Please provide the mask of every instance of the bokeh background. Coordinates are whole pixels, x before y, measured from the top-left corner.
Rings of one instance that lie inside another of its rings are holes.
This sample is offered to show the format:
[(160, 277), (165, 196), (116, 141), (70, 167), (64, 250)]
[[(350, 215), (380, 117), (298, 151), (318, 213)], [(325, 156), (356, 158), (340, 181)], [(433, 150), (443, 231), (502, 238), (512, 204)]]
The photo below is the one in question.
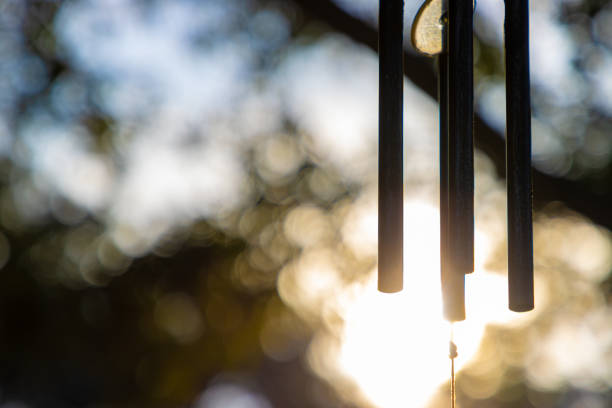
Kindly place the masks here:
[[(0, 0), (0, 408), (114, 407), (270, 408), (283, 407), (448, 408), (448, 327), (441, 317), (439, 278), (437, 187), (437, 115), (434, 61), (416, 55), (409, 45), (409, 27), (420, 3), (405, 1), (405, 291), (396, 296), (376, 293), (377, 83), (377, 2), (372, 0)], [(507, 311), (505, 248), (503, 1), (478, 0), (475, 14), (476, 272), (467, 277), (467, 320), (454, 328), (459, 349), (457, 387), (458, 407), (606, 408), (612, 406), (612, 88), (612, 4), (604, 0), (534, 0), (530, 6), (535, 226), (536, 310), (522, 315)]]

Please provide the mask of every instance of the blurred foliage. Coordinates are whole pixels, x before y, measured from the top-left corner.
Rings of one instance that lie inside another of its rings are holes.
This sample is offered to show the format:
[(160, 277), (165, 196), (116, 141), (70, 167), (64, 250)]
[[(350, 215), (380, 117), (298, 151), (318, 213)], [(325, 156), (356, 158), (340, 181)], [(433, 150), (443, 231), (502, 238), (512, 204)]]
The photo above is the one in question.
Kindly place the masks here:
[[(346, 300), (329, 288), (366, 281), (376, 263), (371, 243), (354, 224), (371, 206), (375, 129), (360, 115), (345, 119), (340, 109), (371, 95), (367, 91), (348, 95), (323, 107), (305, 97), (297, 102), (275, 87), (280, 78), (292, 84), (291, 90), (308, 94), (311, 84), (284, 65), (308, 75), (294, 66), (306, 60), (338, 54), (337, 80), (351, 71), (369, 72), (367, 63), (344, 54), (364, 52), (346, 39), (331, 36), (329, 27), (314, 20), (308, 10), (286, 1), (181, 2), (187, 11), (160, 1), (132, 1), (106, 20), (106, 15), (71, 22), (84, 9), (103, 10), (107, 2), (7, 0), (0, 2), (0, 370), (0, 406), (89, 407), (288, 407), (369, 406), (353, 380), (324, 374), (309, 345), (317, 339), (335, 337), (345, 316), (325, 302)], [(461, 407), (609, 407), (609, 384), (579, 387), (580, 381), (533, 385), (528, 366), (538, 358), (525, 343), (528, 336), (567, 336), (560, 324), (570, 315), (579, 320), (588, 309), (608, 313), (612, 296), (609, 271), (608, 233), (553, 205), (542, 213), (539, 251), (548, 308), (526, 327), (487, 326), (480, 353), (458, 378)], [(535, 164), (555, 176), (578, 179), (596, 189), (610, 189), (612, 151), (609, 95), (600, 78), (610, 60), (612, 10), (608, 1), (543, 1), (540, 9), (554, 8), (553, 16), (573, 44), (568, 72), (557, 79), (568, 89), (534, 81), (534, 136), (540, 148)], [(502, 51), (485, 22), (477, 31), (477, 84), (482, 107), (500, 96), (495, 91), (503, 79)], [(157, 41), (149, 54), (116, 50), (121, 62), (105, 61), (107, 43), (87, 43), (89, 36), (107, 38), (137, 29), (130, 24), (164, 19), (172, 34), (144, 31)], [(500, 185), (483, 157), (482, 201), (498, 212)], [(419, 170), (432, 156), (428, 151), (407, 165), (414, 175), (406, 182), (416, 189), (430, 185), (429, 167)], [(491, 222), (494, 240), (489, 269), (503, 274), (503, 228)], [(604, 318), (585, 321), (584, 333), (610, 333)], [(366, 2), (338, 4), (369, 21)], [(563, 235), (578, 234), (564, 250), (581, 261), (558, 255)], [(602, 246), (595, 256), (580, 247), (580, 240)], [(209, 173), (222, 180), (199, 187), (190, 181), (206, 179)], [(208, 106), (196, 101), (217, 84), (222, 91), (208, 95)], [(431, 406), (443, 406), (446, 388), (441, 387)], [(409, 123), (411, 133), (418, 135), (431, 127)], [(202, 85), (188, 83), (199, 75), (215, 77)], [(171, 53), (173, 35), (186, 47)], [(223, 389), (240, 400), (223, 404)], [(153, 157), (141, 168), (132, 163), (142, 156)], [(319, 267), (320, 275), (304, 275), (312, 263)], [(335, 118), (333, 127), (317, 118), (325, 114)], [(231, 48), (238, 62), (216, 51)], [(349, 134), (344, 140), (325, 138), (325, 134)], [(175, 71), (180, 65), (195, 66), (192, 72)], [(224, 387), (227, 383), (246, 391), (244, 395)], [(229, 165), (235, 158), (246, 177)], [(123, 60), (138, 66), (132, 70), (120, 67)], [(166, 166), (171, 166), (175, 175), (164, 179)], [(202, 163), (193, 173), (187, 163)], [(571, 313), (557, 307), (567, 301)], [(297, 63), (290, 56), (304, 51)], [(555, 360), (543, 350), (538, 356)], [(166, 96), (164, 86), (177, 91)], [(222, 92), (237, 88), (236, 96)]]

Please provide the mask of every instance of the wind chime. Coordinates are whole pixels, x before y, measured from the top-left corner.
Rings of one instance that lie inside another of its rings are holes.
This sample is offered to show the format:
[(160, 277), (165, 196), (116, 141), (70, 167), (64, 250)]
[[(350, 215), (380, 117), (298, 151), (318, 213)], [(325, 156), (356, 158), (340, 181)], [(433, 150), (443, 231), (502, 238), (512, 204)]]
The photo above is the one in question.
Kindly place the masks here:
[[(415, 49), (424, 54), (435, 57), (438, 74), (438, 87), (440, 130), (440, 245), (441, 280), (444, 318), (450, 323), (465, 320), (465, 275), (474, 271), (473, 60), (473, 17), (474, 5), (471, 1), (449, 0), (426, 0), (419, 10), (412, 25), (412, 42)], [(510, 310), (520, 312), (532, 310), (534, 306), (533, 279), (533, 252), (531, 190), (531, 125), (528, 29), (528, 0), (505, 0), (505, 21), (504, 26), (506, 81), (506, 160), (508, 251), (508, 288)], [(380, 0), (379, 25), (379, 114), (378, 287), (381, 292), (398, 292), (403, 288), (403, 126), (402, 120), (403, 100), (403, 0)], [(458, 354), (451, 335), (450, 349), (451, 367), (451, 401), (454, 408), (454, 357)]]

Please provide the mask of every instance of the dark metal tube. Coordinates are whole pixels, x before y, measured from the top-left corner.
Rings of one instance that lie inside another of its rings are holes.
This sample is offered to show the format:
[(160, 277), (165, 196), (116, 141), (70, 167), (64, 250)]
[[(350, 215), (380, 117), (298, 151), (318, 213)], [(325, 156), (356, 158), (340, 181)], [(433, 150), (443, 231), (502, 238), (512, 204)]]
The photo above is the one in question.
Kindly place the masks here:
[(453, 270), (459, 273), (471, 273), (474, 269), (474, 181), (472, 125), (473, 121), (473, 46), (472, 41), (473, 5), (471, 0), (448, 0), (448, 20), (449, 86), (449, 183), (449, 257)]
[(444, 318), (450, 322), (465, 320), (465, 302), (464, 275), (453, 270), (449, 261), (448, 210), (448, 181), (449, 175), (448, 159), (449, 134), (448, 121), (448, 55), (444, 52), (438, 56), (438, 94), (440, 118), (440, 147), (439, 151), (440, 169), (440, 257), (443, 311)]
[(504, 26), (506, 55), (506, 161), (508, 228), (508, 262), (509, 308), (517, 312), (532, 310), (534, 305), (532, 212), (531, 153), (531, 123), (529, 61), (529, 31), (528, 0), (505, 0), (505, 22)]
[(403, 121), (403, 0), (381, 0), (379, 18), (379, 153), (378, 228), (378, 289), (383, 292), (396, 292), (402, 290), (403, 284)]

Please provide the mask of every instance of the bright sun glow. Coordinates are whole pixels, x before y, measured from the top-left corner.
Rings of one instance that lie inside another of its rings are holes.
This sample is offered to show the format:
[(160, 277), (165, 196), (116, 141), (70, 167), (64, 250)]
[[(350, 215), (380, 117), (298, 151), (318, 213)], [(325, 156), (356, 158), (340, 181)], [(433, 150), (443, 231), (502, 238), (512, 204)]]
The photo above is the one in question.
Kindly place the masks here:
[[(376, 406), (388, 408), (399, 407), (424, 407), (437, 388), (449, 380), (450, 361), (448, 357), (450, 325), (442, 319), (439, 268), (439, 226), (437, 209), (425, 204), (413, 202), (405, 205), (405, 289), (400, 293), (391, 295), (377, 292), (375, 273), (369, 282), (351, 290), (352, 303), (347, 308), (338, 352), (334, 357), (337, 370), (356, 382), (366, 398)], [(454, 325), (454, 334), (459, 353), (456, 363), (459, 370), (476, 353), (486, 325), (490, 323), (502, 323), (517, 319), (523, 320), (531, 314), (520, 315), (507, 311), (506, 279), (502, 276), (494, 275), (483, 270), (484, 259), (476, 259), (476, 272), (466, 278), (467, 320)], [(476, 231), (477, 246), (486, 249), (488, 244), (485, 235)], [(487, 254), (489, 250), (482, 250), (480, 254)]]

